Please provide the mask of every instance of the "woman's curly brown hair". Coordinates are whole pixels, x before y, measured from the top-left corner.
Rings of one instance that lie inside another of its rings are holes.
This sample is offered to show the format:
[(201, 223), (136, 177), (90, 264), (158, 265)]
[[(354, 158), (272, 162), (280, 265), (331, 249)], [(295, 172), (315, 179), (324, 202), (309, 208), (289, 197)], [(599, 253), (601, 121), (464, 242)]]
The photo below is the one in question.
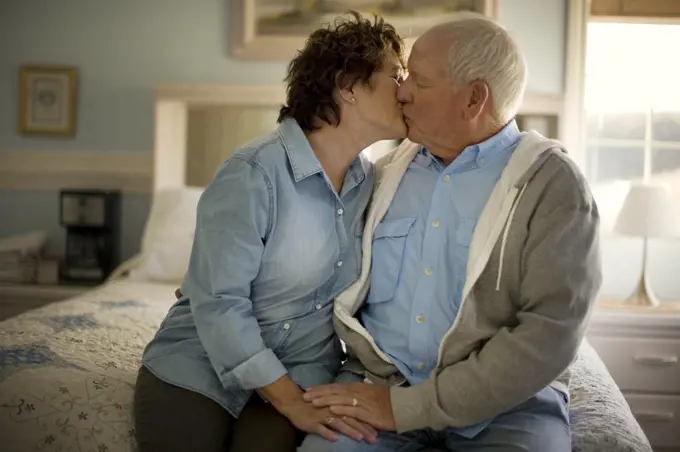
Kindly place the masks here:
[(289, 64), (286, 78), (287, 86), (286, 104), (280, 108), (278, 123), (288, 117), (295, 118), (302, 130), (309, 132), (319, 128), (321, 120), (337, 127), (340, 117), (340, 108), (334, 96), (335, 88), (349, 88), (358, 82), (370, 87), (370, 78), (376, 72), (382, 69), (383, 59), (389, 50), (395, 52), (404, 67), (404, 43), (392, 25), (386, 23), (382, 17), (375, 16), (373, 22), (364, 18), (357, 12), (351, 10), (349, 19), (339, 18), (335, 24), (314, 31), (308, 38), (304, 47)]

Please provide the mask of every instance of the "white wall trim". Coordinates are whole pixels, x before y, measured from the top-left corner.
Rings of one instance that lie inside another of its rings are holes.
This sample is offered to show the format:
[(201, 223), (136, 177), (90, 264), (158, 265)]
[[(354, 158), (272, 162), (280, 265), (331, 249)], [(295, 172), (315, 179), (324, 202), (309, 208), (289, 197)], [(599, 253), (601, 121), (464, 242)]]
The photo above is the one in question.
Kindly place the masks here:
[(519, 110), (518, 114), (535, 115), (554, 115), (561, 116), (564, 108), (564, 100), (562, 94), (545, 94), (528, 92), (525, 95)]
[(657, 24), (680, 25), (680, 17), (662, 17), (640, 16), (607, 16), (597, 15), (595, 16), (591, 16), (589, 20), (591, 22), (629, 23), (636, 24)]
[(152, 185), (152, 152), (79, 151), (46, 150), (38, 151), (22, 150), (20, 151), (0, 151), (0, 189), (35, 190), (52, 190), (66, 188), (119, 189), (125, 193), (150, 193)]
[[(273, 106), (282, 104), (285, 100), (285, 85), (239, 85), (166, 84), (155, 87), (156, 102), (182, 102), (189, 106), (220, 105)], [(559, 94), (548, 94), (527, 92), (519, 112), (526, 114), (561, 114), (563, 109), (563, 96)]]
[[(200, 84), (172, 85), (158, 85), (155, 90), (156, 103), (154, 152), (90, 151), (43, 150), (0, 151), (0, 189), (51, 190), (67, 188), (119, 189), (126, 193), (149, 193), (164, 187), (181, 186), (185, 184), (186, 139), (186, 110), (192, 106), (221, 105), (278, 106), (285, 101), (285, 87), (281, 85), (204, 85)], [(557, 95), (527, 93), (519, 113), (528, 114), (561, 114), (563, 107), (562, 97)]]
[(565, 80), (564, 113), (561, 119), (560, 129), (563, 134), (562, 140), (572, 157), (584, 172), (588, 172), (587, 163), (587, 157), (585, 146), (585, 124), (584, 105), (586, 52), (587, 28), (589, 18), (590, 0), (568, 0), (567, 19), (567, 43), (565, 65)]
[(235, 105), (266, 106), (282, 104), (285, 100), (285, 85), (221, 85), (199, 84), (165, 84), (156, 86), (155, 93), (157, 102), (162, 101), (176, 101), (185, 103), (189, 106), (216, 105)]

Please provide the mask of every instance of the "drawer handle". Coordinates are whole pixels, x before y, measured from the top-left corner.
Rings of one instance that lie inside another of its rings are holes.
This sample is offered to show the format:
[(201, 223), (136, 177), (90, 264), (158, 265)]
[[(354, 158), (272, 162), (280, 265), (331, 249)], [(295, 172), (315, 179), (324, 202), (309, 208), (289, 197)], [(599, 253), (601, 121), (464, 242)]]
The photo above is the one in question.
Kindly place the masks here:
[(674, 412), (639, 412), (633, 411), (633, 414), (636, 419), (640, 421), (644, 420), (647, 421), (670, 421), (674, 419)]
[(634, 361), (640, 364), (644, 365), (661, 366), (670, 365), (674, 365), (678, 363), (678, 357), (670, 355), (668, 356), (638, 356), (634, 357)]

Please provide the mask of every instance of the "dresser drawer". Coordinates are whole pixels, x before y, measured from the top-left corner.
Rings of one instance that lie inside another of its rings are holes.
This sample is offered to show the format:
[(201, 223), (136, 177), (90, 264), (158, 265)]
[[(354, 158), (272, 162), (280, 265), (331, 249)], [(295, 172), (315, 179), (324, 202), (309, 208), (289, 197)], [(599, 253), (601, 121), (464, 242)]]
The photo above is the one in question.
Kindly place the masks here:
[(653, 339), (589, 336), (588, 340), (598, 352), (619, 387), (624, 391), (648, 391), (680, 394), (680, 341), (669, 339)]
[(680, 448), (680, 396), (655, 395), (625, 394), (626, 399), (634, 415), (654, 448)]

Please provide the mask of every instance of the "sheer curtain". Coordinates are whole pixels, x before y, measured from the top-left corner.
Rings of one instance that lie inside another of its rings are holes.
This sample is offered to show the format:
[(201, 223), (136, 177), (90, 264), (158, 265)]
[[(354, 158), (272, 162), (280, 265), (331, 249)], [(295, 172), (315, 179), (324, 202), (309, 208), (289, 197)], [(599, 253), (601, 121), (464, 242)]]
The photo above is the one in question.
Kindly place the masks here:
[[(680, 48), (680, 22), (653, 23), (615, 22), (613, 18), (602, 22), (596, 20), (588, 24), (586, 52), (585, 111), (587, 115), (587, 171), (601, 215), (604, 280), (601, 295), (622, 298), (629, 295), (639, 277), (642, 261), (642, 240), (613, 234), (613, 228), (631, 182), (647, 180), (665, 183), (671, 187), (676, 199), (680, 205), (680, 59), (677, 55)], [(654, 289), (662, 299), (680, 300), (680, 287), (677, 276), (680, 265), (680, 242), (676, 240), (655, 240), (649, 244), (648, 269)]]
[(648, 179), (656, 175), (680, 170), (680, 59), (677, 55), (680, 44), (680, 24), (652, 24), (636, 23), (592, 22), (588, 27), (585, 106), (587, 117), (588, 170), (590, 178), (594, 181)]

